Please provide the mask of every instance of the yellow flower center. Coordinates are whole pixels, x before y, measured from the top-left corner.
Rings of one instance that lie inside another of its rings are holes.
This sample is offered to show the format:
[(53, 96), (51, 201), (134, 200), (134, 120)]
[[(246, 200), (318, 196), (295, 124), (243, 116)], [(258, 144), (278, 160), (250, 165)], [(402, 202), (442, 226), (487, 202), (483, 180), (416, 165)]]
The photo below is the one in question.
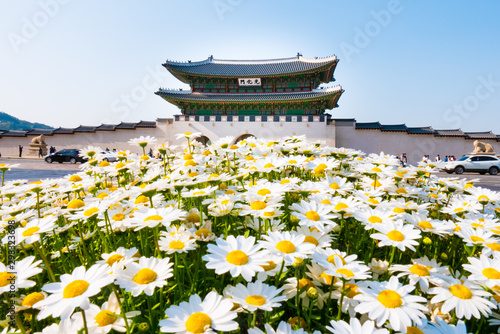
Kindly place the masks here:
[(309, 235), (305, 237), (304, 242), (310, 243), (315, 245), (316, 246), (320, 245), (319, 244), (318, 240), (314, 237)]
[(400, 214), (398, 213), (403, 213), (405, 212), (404, 208), (401, 208), (397, 207), (393, 209), (393, 212), (397, 213)]
[(286, 240), (281, 240), (283, 241), (278, 242), (275, 248), (282, 252), (288, 254), (293, 253), (297, 250), (296, 249), (295, 245), (291, 242)]
[(121, 221), (125, 219), (125, 215), (121, 213), (116, 213), (118, 214), (114, 214), (112, 217), (112, 220), (117, 221)]
[(456, 284), (449, 287), (451, 294), (458, 298), (463, 299), (470, 299), (473, 297), (472, 292), (468, 288), (463, 285), (459, 284)]
[(67, 208), (70, 209), (77, 209), (82, 207), (86, 205), (85, 204), (81, 199), (73, 199), (73, 200), (69, 202)]
[(399, 242), (404, 240), (404, 235), (400, 232), (396, 230), (391, 230), (387, 235), (387, 236), (390, 240)]
[(263, 297), (259, 295), (249, 295), (245, 300), (249, 305), (260, 306), (264, 305), (266, 303), (266, 299)]
[(82, 295), (88, 289), (89, 285), (88, 281), (82, 280), (75, 280), (70, 283), (64, 288), (63, 293), (63, 298), (73, 298)]
[(281, 183), (282, 185), (290, 183), (290, 180), (286, 179), (282, 179), (284, 180), (280, 181), (280, 185)]
[(100, 199), (104, 199), (105, 197), (109, 196), (107, 193), (103, 192), (104, 193), (100, 193), (96, 198)]
[(267, 265), (261, 265), (261, 266), (265, 271), (269, 271), (274, 269), (278, 265), (272, 261), (267, 261)]
[(106, 261), (106, 264), (111, 267), (113, 264), (118, 262), (124, 259), (124, 256), (123, 256), (119, 254), (113, 254), (115, 255), (111, 255)]
[(263, 188), (264, 189), (260, 189), (257, 193), (258, 195), (263, 196), (270, 194), (271, 192), (270, 190)]
[(153, 216), (149, 216), (144, 219), (144, 222), (151, 221), (160, 221), (164, 218), (162, 216), (158, 215), (151, 215)]
[(89, 217), (93, 215), (97, 212), (99, 211), (99, 209), (95, 207), (89, 209), (85, 211), (84, 212), (84, 216)]
[(210, 235), (211, 232), (207, 229), (203, 228), (200, 229), (195, 232), (195, 234), (196, 236), (206, 238)]
[(143, 285), (144, 284), (148, 284), (156, 280), (157, 276), (156, 272), (148, 268), (144, 268), (140, 270), (134, 275), (133, 280), (135, 283)]
[(186, 330), (191, 333), (195, 334), (199, 334), (203, 333), (211, 326), (212, 322), (210, 318), (207, 314), (201, 312), (197, 312), (190, 315), (185, 324)]
[(414, 326), (409, 326), (408, 328), (407, 326), (407, 330), (406, 333), (409, 334), (424, 334), (424, 332), (418, 328)]
[(267, 206), (267, 204), (263, 201), (255, 201), (251, 203), (251, 209), (254, 210), (262, 210), (266, 208)]
[(409, 269), (412, 273), (417, 275), (420, 276), (429, 276), (430, 274), (429, 270), (424, 266), (419, 264), (416, 264), (409, 268)]
[(118, 318), (115, 316), (116, 314), (108, 310), (101, 310), (95, 317), (95, 321), (98, 325), (98, 327), (103, 327), (114, 323)]
[(292, 159), (290, 161), (289, 159), (289, 164), (295, 164), (298, 162), (296, 160)]
[(368, 221), (373, 224), (376, 223), (382, 223), (382, 219), (380, 217), (376, 216), (372, 216), (368, 218)]
[(337, 254), (333, 254), (329, 256), (327, 260), (330, 263), (335, 264), (335, 258), (338, 257), (341, 261), (344, 266), (346, 263), (345, 259), (341, 255)]
[(275, 166), (273, 164), (269, 163), (268, 162), (265, 166), (264, 164), (264, 168), (274, 168)]
[(357, 291), (358, 286), (356, 284), (348, 283), (347, 283), (345, 287), (345, 291), (346, 290), (350, 289), (348, 293), (345, 295), (349, 298), (353, 298), (357, 295), (361, 293)]
[(37, 226), (33, 226), (35, 227), (31, 227), (25, 230), (22, 234), (22, 236), (27, 237), (31, 236), (35, 233), (39, 231), (41, 229)]
[(480, 237), (476, 236), (471, 236), (471, 240), (474, 242), (484, 242), (484, 239)]
[(191, 160), (193, 159), (193, 155), (188, 153), (189, 154), (184, 155), (183, 159), (186, 160)]
[(309, 211), (307, 212), (306, 212), (305, 216), (310, 220), (315, 221), (319, 221), (320, 219), (320, 217), (318, 213), (316, 212), (318, 211)]
[(230, 149), (234, 150), (238, 149), (238, 146), (236, 145), (232, 145), (231, 144)]
[(21, 305), (24, 306), (31, 308), (33, 305), (42, 300), (45, 298), (43, 294), (39, 292), (34, 292), (32, 293), (27, 295), (23, 300)]
[(17, 278), (16, 275), (9, 273), (6, 271), (2, 272), (0, 272), (0, 287), (4, 287), (11, 283), (12, 282)]
[(304, 278), (302, 279), (300, 279), (298, 283), (299, 287), (299, 290), (301, 290), (305, 287), (307, 286), (307, 288), (306, 290), (310, 288), (315, 287), (311, 280)]
[(486, 245), (491, 249), (494, 251), (500, 251), (500, 244), (496, 243), (487, 243)]
[(379, 167), (375, 167), (371, 169), (371, 171), (376, 172), (382, 172), (382, 171)]
[(349, 207), (349, 206), (344, 203), (340, 202), (341, 203), (336, 204), (334, 208), (336, 211), (340, 211), (345, 209)]
[(340, 268), (339, 270), (338, 268), (336, 272), (339, 274), (344, 275), (348, 278), (355, 276), (353, 272), (349, 270), (344, 268)]
[(324, 283), (328, 285), (331, 285), (333, 277), (333, 276), (327, 274), (323, 272), (320, 276), (320, 278), (324, 279), (325, 282)]
[(332, 205), (329, 199), (325, 199), (320, 202), (322, 204), (328, 205)]
[(275, 213), (274, 211), (267, 211), (269, 212), (265, 212), (262, 214), (266, 217), (272, 217), (276, 214)]
[(200, 222), (200, 217), (197, 213), (193, 212), (194, 213), (190, 213), (186, 218), (186, 222), (187, 221), (191, 223), (196, 223)]
[(489, 200), (489, 198), (487, 196), (483, 195), (482, 195), (478, 197), (478, 201), (481, 202), (488, 202)]
[(185, 243), (183, 241), (177, 240), (175, 240), (170, 242), (169, 247), (171, 249), (183, 249), (185, 247)]
[(231, 264), (240, 266), (248, 263), (248, 257), (243, 251), (239, 250), (236, 250), (229, 252), (226, 257), (227, 262)]
[(74, 174), (76, 175), (72, 175), (69, 179), (69, 181), (73, 182), (77, 182), (82, 180), (82, 178), (78, 175)]
[(134, 203), (134, 204), (138, 204), (149, 203), (149, 199), (145, 196), (143, 195), (139, 195), (136, 199)]
[(497, 270), (493, 268), (485, 268), (482, 272), (483, 275), (489, 279), (500, 279), (500, 272)]
[(426, 229), (433, 229), (433, 225), (427, 221), (422, 221), (418, 223), (418, 226), (425, 230)]
[(401, 297), (396, 291), (390, 290), (384, 290), (379, 293), (378, 298), (377, 298), (380, 303), (387, 308), (398, 308), (402, 306), (403, 305), (403, 301)]
[(191, 166), (195, 166), (198, 164), (193, 160), (190, 160), (186, 161), (184, 165), (186, 167)]
[(367, 200), (369, 202), (376, 205), (379, 204), (379, 201), (375, 199), (371, 198)]
[(340, 188), (338, 184), (339, 183), (334, 182), (332, 183), (328, 186), (332, 189), (336, 189), (334, 190), (340, 189)]
[(323, 172), (328, 166), (325, 164), (322, 163), (318, 165), (314, 170), (315, 173), (318, 174)]
[(406, 189), (402, 188), (400, 188), (396, 190), (396, 193), (401, 194), (407, 194), (407, 193)]

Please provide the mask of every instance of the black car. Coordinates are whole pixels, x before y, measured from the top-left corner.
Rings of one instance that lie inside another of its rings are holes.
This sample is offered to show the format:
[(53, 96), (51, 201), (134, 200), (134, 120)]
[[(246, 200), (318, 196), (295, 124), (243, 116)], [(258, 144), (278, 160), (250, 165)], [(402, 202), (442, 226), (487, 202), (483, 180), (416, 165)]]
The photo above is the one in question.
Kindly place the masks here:
[(61, 163), (65, 162), (69, 162), (73, 164), (77, 162), (85, 163), (88, 160), (79, 155), (79, 149), (64, 149), (59, 151), (58, 151), (45, 157), (45, 161), (48, 163), (57, 162)]

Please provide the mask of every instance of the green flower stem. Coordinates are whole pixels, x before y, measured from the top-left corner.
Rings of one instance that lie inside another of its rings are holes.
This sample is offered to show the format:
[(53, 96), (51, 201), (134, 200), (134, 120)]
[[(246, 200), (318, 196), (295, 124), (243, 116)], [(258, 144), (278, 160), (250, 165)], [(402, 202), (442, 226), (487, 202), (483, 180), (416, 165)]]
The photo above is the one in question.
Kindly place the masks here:
[(34, 242), (33, 245), (35, 249), (39, 254), (41, 258), (45, 265), (50, 277), (52, 282), (56, 282), (55, 276), (50, 265), (50, 263), (38, 245), (38, 242)]
[(85, 334), (88, 334), (89, 333), (88, 330), (86, 317), (85, 313), (83, 309), (81, 309), (82, 316), (83, 318), (84, 330)]

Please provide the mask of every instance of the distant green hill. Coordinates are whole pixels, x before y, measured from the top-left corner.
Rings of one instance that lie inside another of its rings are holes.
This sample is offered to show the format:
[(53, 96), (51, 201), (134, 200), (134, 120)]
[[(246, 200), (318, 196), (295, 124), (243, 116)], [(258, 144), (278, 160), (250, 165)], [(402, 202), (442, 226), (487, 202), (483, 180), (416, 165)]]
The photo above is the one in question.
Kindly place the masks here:
[(0, 112), (0, 130), (27, 130), (35, 128), (38, 129), (53, 129), (55, 128), (39, 123), (32, 123), (27, 121), (21, 120), (4, 112)]

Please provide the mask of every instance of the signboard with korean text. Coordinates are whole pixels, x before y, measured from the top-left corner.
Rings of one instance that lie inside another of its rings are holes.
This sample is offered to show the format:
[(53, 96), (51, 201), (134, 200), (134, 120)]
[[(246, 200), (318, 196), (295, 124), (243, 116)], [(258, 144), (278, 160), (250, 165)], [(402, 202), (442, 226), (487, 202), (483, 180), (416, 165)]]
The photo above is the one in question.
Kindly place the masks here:
[(238, 82), (239, 86), (261, 86), (262, 82), (261, 83), (261, 78), (238, 78)]

